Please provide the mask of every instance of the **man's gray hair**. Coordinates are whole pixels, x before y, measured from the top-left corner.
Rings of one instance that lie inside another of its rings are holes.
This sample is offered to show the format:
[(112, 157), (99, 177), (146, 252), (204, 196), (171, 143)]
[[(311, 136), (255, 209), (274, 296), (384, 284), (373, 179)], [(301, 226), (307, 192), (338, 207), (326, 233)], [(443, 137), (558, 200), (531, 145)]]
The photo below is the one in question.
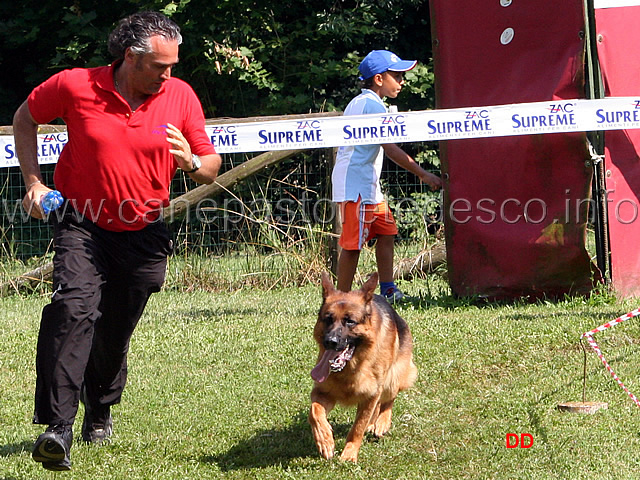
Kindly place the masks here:
[(108, 40), (108, 48), (109, 52), (116, 60), (124, 58), (126, 49), (130, 47), (135, 54), (143, 54), (152, 52), (150, 38), (153, 36), (161, 36), (168, 40), (177, 40), (178, 44), (182, 44), (182, 37), (178, 25), (163, 14), (156, 12), (141, 12), (129, 16), (119, 21), (118, 25), (110, 34)]

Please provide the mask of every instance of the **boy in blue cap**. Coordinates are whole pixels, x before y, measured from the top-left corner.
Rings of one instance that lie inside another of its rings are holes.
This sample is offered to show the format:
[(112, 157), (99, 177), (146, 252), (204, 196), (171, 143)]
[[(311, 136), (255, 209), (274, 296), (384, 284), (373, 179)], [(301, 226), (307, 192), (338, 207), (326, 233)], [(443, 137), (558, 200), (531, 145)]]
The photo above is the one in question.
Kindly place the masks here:
[[(398, 232), (394, 219), (381, 191), (380, 180), (384, 154), (397, 164), (416, 175), (433, 189), (439, 188), (443, 185), (439, 177), (426, 171), (396, 144), (390, 143), (381, 145), (344, 146), (339, 148), (332, 174), (333, 201), (339, 204), (342, 221), (342, 231), (339, 242), (342, 249), (338, 262), (338, 289), (350, 292), (362, 247), (369, 239), (376, 238), (376, 259), (380, 281), (380, 292), (391, 303), (401, 300), (404, 295), (393, 282), (394, 239)], [(404, 73), (414, 68), (418, 62), (414, 60), (403, 60), (388, 50), (374, 50), (367, 55), (359, 66), (363, 88), (361, 93), (350, 102), (343, 115), (357, 115), (389, 112), (383, 101), (384, 97), (396, 98), (404, 83)]]

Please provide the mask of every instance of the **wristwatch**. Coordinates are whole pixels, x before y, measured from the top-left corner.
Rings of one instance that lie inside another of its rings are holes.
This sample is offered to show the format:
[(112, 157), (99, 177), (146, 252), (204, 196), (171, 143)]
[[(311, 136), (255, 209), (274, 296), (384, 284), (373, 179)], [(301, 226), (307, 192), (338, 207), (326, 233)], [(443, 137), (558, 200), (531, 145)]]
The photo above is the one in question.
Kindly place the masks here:
[(190, 170), (185, 172), (188, 173), (193, 173), (197, 171), (202, 165), (201, 161), (198, 155), (192, 154), (192, 164), (193, 168)]

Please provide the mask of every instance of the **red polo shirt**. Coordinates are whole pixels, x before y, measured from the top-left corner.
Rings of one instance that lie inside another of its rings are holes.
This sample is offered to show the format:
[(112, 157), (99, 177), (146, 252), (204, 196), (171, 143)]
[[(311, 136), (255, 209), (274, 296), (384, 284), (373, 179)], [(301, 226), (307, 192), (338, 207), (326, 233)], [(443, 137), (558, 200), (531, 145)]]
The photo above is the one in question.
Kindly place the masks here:
[(169, 204), (169, 186), (177, 167), (166, 138), (166, 124), (170, 123), (180, 129), (190, 144), (193, 153), (200, 155), (214, 154), (215, 150), (205, 131), (205, 120), (201, 105), (195, 93), (189, 85), (176, 78), (168, 79), (157, 94), (152, 95), (134, 112), (114, 88), (113, 65), (99, 68), (65, 70), (55, 75), (34, 89), (28, 99), (29, 109), (35, 121), (42, 124), (48, 123), (57, 118), (62, 118), (67, 125), (68, 141), (61, 153), (54, 175), (54, 184), (79, 212), (102, 228), (113, 231), (138, 230), (158, 219), (162, 208)]

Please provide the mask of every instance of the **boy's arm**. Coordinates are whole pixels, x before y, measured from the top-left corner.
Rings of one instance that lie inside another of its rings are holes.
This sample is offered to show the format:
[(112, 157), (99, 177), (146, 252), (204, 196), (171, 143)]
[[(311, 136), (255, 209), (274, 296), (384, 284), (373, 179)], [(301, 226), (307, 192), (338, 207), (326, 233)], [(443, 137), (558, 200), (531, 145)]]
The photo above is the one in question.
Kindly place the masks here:
[(419, 177), (421, 181), (429, 185), (433, 189), (438, 189), (442, 187), (442, 180), (437, 176), (424, 170), (414, 159), (395, 144), (383, 144), (382, 146), (387, 156), (397, 164)]

